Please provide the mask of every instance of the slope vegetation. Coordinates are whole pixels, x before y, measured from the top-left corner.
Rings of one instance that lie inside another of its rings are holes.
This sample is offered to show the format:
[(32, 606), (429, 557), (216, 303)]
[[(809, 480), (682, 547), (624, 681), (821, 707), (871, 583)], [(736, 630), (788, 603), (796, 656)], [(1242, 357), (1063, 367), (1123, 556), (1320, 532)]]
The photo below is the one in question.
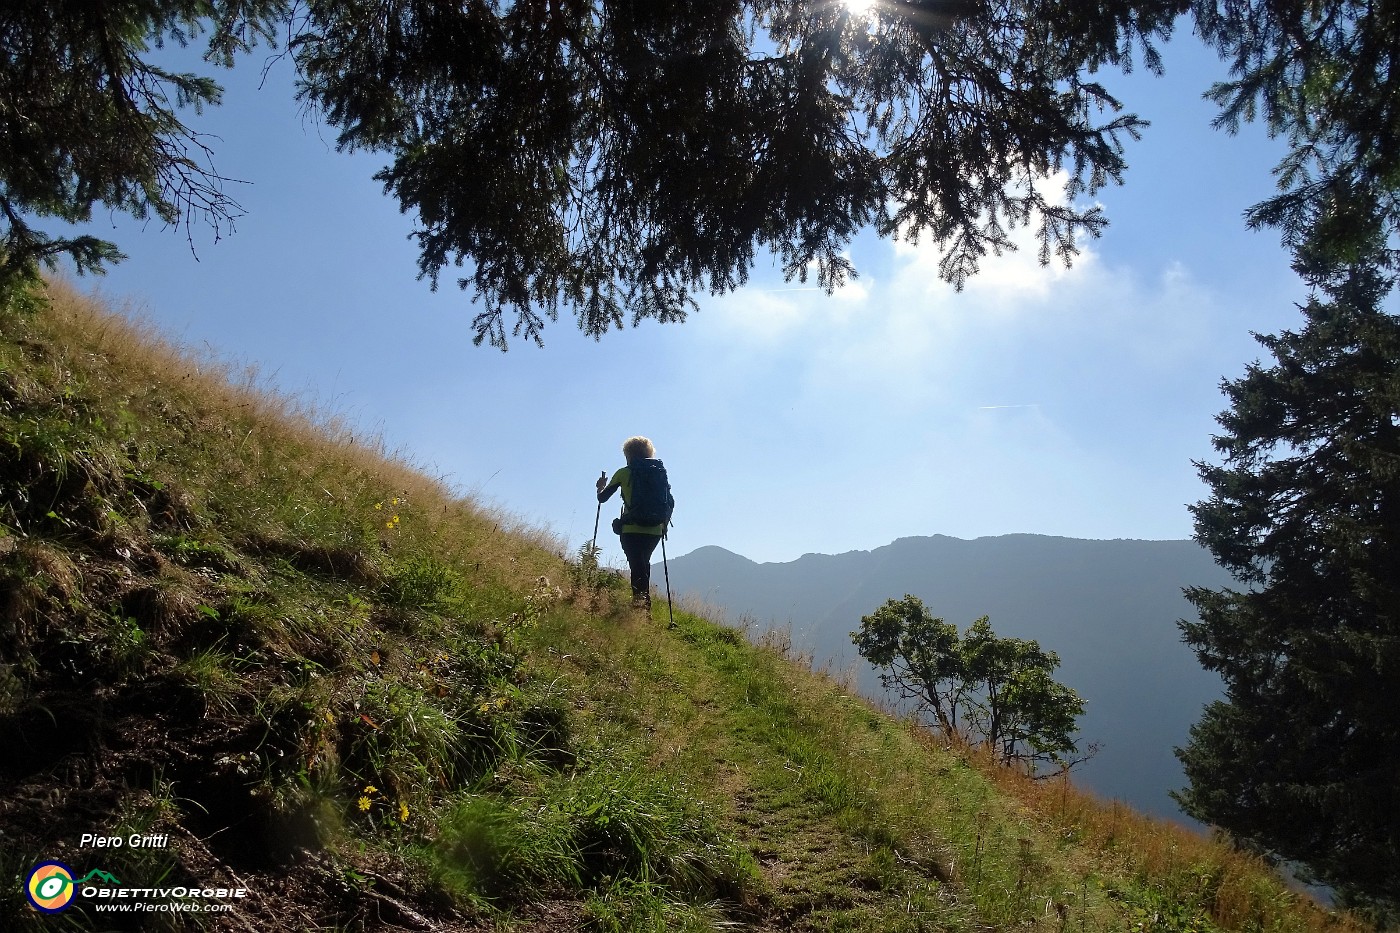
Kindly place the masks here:
[(1219, 675), (1204, 670), (1182, 639), (1177, 619), (1194, 618), (1194, 609), (1181, 593), (1186, 586), (1226, 587), (1234, 581), (1195, 541), (1085, 540), (1034, 535), (1006, 535), (966, 541), (944, 536), (903, 538), (872, 550), (833, 555), (809, 554), (785, 563), (757, 563), (713, 546), (670, 559), (670, 577), (674, 592), (708, 594), (732, 618), (753, 617), (759, 626), (790, 621), (794, 639), (820, 663), (853, 664), (859, 690), (871, 698), (884, 695), (877, 670), (858, 656), (849, 636), (859, 620), (890, 598), (908, 594), (918, 597), (938, 616), (963, 629), (985, 614), (998, 635), (1035, 640), (1062, 659), (1055, 678), (1074, 689), (1088, 704), (1079, 724), (1083, 744), (1100, 744), (1100, 752), (1076, 772), (1081, 783), (1151, 813), (1170, 818), (1180, 813), (1169, 795), (1186, 781), (1172, 748), (1187, 745), (1189, 731), (1205, 705), (1223, 695)]
[(1258, 863), (1173, 828), (1094, 801), (1065, 783), (1034, 782), (997, 768), (859, 700), (842, 680), (809, 671), (772, 634), (753, 639), (693, 612), (677, 611), (675, 627), (625, 608), (619, 576), (461, 498), (382, 450), (210, 363), (185, 356), (60, 284), (40, 294), (9, 296), (0, 315), (0, 904), (3, 929), (426, 930), (1070, 930), (1314, 930), (1357, 926), (1287, 891)]

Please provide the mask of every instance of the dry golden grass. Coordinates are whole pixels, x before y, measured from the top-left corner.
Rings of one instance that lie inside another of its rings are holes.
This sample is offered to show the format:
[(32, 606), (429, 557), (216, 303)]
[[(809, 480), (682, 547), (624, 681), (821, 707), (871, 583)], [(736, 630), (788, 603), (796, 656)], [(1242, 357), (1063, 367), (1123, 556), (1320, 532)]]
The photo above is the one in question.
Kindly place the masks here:
[[(1072, 873), (1133, 881), (1180, 900), (1198, 900), (1214, 925), (1227, 931), (1296, 931), (1300, 933), (1363, 933), (1375, 927), (1345, 911), (1329, 910), (1309, 896), (1289, 888), (1266, 862), (1231, 845), (1226, 839), (1209, 837), (1187, 826), (1145, 815), (1117, 801), (1106, 801), (1074, 784), (1069, 776), (1037, 780), (1022, 769), (1001, 765), (988, 750), (946, 737), (901, 714), (892, 704), (856, 696), (853, 671), (811, 670), (811, 657), (793, 652), (789, 628), (757, 633), (746, 628), (743, 633), (815, 679), (809, 689), (829, 704), (834, 696), (903, 722), (911, 741), (936, 755), (950, 752), (968, 763), (991, 782), (1007, 804), (1024, 808), (1025, 818), (1041, 827), (1043, 837), (1074, 840), (1056, 855), (1056, 862)], [(701, 600), (686, 600), (686, 609), (723, 625), (723, 611), (709, 613)], [(893, 794), (888, 806), (921, 800), (921, 787), (913, 786)], [(927, 801), (915, 804), (915, 811), (929, 807)], [(886, 775), (897, 786), (899, 777)]]
[[(219, 470), (235, 475), (229, 486), (279, 490), (281, 495), (331, 498), (343, 513), (393, 496), (406, 501), (404, 521), (415, 541), (477, 582), (498, 582), (522, 594), (533, 590), (542, 575), (562, 583), (565, 569), (561, 542), (499, 510), (482, 506), (458, 494), (399, 453), (387, 451), (380, 437), (357, 434), (337, 415), (310, 402), (276, 392), (250, 367), (240, 367), (176, 346), (128, 308), (113, 313), (102, 299), (80, 293), (67, 282), (51, 282), (47, 288), (51, 307), (36, 325), (50, 329), (60, 349), (51, 365), (84, 372), (89, 394), (111, 402), (113, 412), (129, 410), (135, 425), (173, 425), (172, 436), (221, 435)], [(1120, 878), (1175, 896), (1210, 892), (1205, 905), (1214, 923), (1227, 930), (1309, 931), (1362, 931), (1369, 927), (1347, 915), (1331, 913), (1282, 885), (1265, 865), (1223, 843), (1092, 796), (1067, 781), (1039, 781), (996, 764), (976, 749), (952, 748), (953, 755), (975, 765), (1001, 792), (1000, 800), (975, 803), (978, 813), (1007, 810), (1006, 826), (1036, 824), (1042, 832), (1025, 831), (1023, 838), (1074, 839), (1055, 853), (1057, 871), (1082, 877)], [(893, 815), (926, 816), (941, 806), (928, 774), (907, 773), (909, 758), (872, 747), (868, 760), (879, 774), (882, 803)], [(855, 697), (851, 671), (814, 673), (808, 695), (815, 720), (835, 702), (863, 704), (888, 715), (893, 711)], [(810, 668), (811, 656), (795, 654), (789, 627), (756, 632), (751, 620), (739, 619), (741, 633), (802, 669)], [(908, 739), (946, 755), (948, 741), (910, 723)], [(62, 589), (66, 564), (37, 561), (45, 580)], [(723, 614), (688, 600), (679, 606), (705, 618), (721, 619)], [(854, 761), (841, 758), (837, 776), (850, 783), (859, 778)], [(832, 734), (831, 747), (855, 750), (847, 733)], [(958, 875), (958, 863), (951, 862), (948, 875)], [(891, 749), (905, 742), (890, 736)]]
[[(1267, 863), (1219, 838), (1208, 837), (1187, 826), (1148, 816), (1116, 801), (1107, 801), (1075, 785), (1068, 776), (1036, 780), (1023, 770), (999, 765), (984, 749), (963, 747), (960, 753), (992, 781), (1002, 793), (1022, 803), (1042, 823), (1059, 832), (1072, 834), (1084, 856), (1118, 875), (1180, 886), (1174, 894), (1207, 893), (1205, 907), (1212, 921), (1225, 930), (1285, 930), (1312, 933), (1362, 933), (1374, 927), (1344, 911), (1329, 910), (1307, 895), (1290, 889)], [(946, 744), (943, 738), (922, 730), (928, 743)]]
[(317, 488), (334, 500), (361, 493), (370, 500), (394, 496), (410, 504), (416, 534), (425, 534), (444, 555), (521, 591), (529, 590), (539, 575), (562, 575), (565, 544), (548, 531), (530, 526), (500, 507), (481, 505), (461, 495), (400, 452), (387, 450), (382, 437), (358, 431), (337, 413), (309, 399), (280, 393), (251, 365), (240, 365), (176, 345), (129, 305), (116, 305), (100, 295), (84, 294), (67, 281), (50, 280), (45, 289), (50, 306), (40, 323), (51, 329), (68, 358), (60, 364), (82, 369), (94, 394), (124, 406), (142, 425), (185, 418), (185, 433), (221, 433), (234, 451), (218, 468), (239, 484), (253, 486)]

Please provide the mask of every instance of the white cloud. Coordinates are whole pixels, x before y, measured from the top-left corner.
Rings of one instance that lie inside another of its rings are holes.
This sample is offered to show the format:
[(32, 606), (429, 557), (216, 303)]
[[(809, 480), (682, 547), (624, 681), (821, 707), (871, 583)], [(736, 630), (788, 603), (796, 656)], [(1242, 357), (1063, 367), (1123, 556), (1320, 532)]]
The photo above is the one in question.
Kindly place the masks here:
[[(1211, 393), (1225, 364), (1216, 347), (1223, 330), (1240, 326), (1221, 311), (1222, 299), (1178, 263), (1148, 276), (1086, 250), (1071, 268), (1038, 266), (1032, 229), (1015, 232), (1022, 250), (989, 259), (961, 294), (936, 277), (940, 252), (934, 245), (872, 240), (860, 245), (879, 275), (861, 279), (833, 296), (809, 287), (748, 290), (708, 302), (702, 315), (706, 365), (696, 370), (687, 392), (703, 398), (707, 379), (727, 387), (730, 404), (744, 406), (744, 418), (767, 425), (784, 454), (817, 459), (832, 476), (860, 469), (842, 445), (869, 448), (895, 436), (928, 453), (927, 472), (934, 489), (966, 489), (961, 495), (987, 497), (988, 509), (1011, 516), (1018, 509), (1063, 511), (1064, 506), (1036, 505), (1036, 496), (1075, 498), (1087, 509), (1112, 486), (1133, 487), (1113, 470), (1156, 441), (1152, 421), (1189, 403), (1186, 396)], [(965, 513), (966, 503), (936, 505), (933, 492), (917, 491), (903, 495), (911, 520), (923, 521), (922, 533), (944, 526), (943, 508)], [(997, 488), (1008, 490), (1008, 502), (997, 500)]]
[[(1097, 368), (1165, 370), (1206, 356), (1222, 314), (1219, 300), (1178, 263), (1145, 280), (1131, 269), (1110, 266), (1092, 252), (1084, 252), (1072, 268), (1038, 266), (1031, 231), (1020, 230), (1026, 249), (990, 259), (961, 294), (937, 277), (938, 250), (929, 244), (886, 243), (891, 265), (880, 277), (851, 282), (832, 296), (816, 288), (749, 289), (710, 301), (695, 321), (712, 349), (724, 355), (731, 371), (747, 365), (765, 372), (782, 363), (787, 384), (881, 396), (902, 405), (948, 397), (957, 386), (979, 385), (995, 373), (1010, 379), (1014, 363), (1022, 371), (1069, 358)], [(1022, 403), (1012, 392), (968, 399), (970, 405)]]
[(870, 296), (872, 282), (868, 279), (850, 279), (841, 287), (834, 291), (831, 297), (834, 301), (847, 304), (860, 303), (866, 301)]
[(804, 323), (802, 311), (803, 300), (795, 289), (746, 289), (717, 297), (707, 302), (703, 313), (695, 322), (702, 327), (724, 334), (726, 340), (735, 339), (748, 345), (756, 340), (766, 343), (788, 338)]

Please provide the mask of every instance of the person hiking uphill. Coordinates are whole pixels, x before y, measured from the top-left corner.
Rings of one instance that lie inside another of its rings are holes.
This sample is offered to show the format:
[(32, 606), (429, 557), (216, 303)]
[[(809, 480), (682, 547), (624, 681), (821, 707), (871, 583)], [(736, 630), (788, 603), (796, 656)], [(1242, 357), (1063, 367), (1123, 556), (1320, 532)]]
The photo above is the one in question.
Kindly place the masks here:
[(615, 491), (621, 489), (623, 506), (621, 517), (613, 521), (613, 531), (619, 535), (621, 547), (629, 563), (634, 607), (650, 609), (650, 558), (666, 532), (674, 506), (664, 465), (654, 457), (655, 451), (652, 442), (645, 437), (635, 436), (624, 442), (622, 449), (627, 465), (616, 471), (609, 482), (604, 474), (597, 479), (597, 497), (600, 504), (609, 500)]

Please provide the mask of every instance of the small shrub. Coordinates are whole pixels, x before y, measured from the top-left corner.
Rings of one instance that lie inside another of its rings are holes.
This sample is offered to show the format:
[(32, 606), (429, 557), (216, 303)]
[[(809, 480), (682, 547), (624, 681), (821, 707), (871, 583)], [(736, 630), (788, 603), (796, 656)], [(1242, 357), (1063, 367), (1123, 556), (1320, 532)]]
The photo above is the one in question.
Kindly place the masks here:
[(574, 561), (570, 563), (568, 572), (569, 596), (572, 600), (586, 598), (589, 611), (598, 611), (607, 597), (622, 594), (624, 587), (623, 573), (615, 569), (602, 567), (599, 562), (600, 549), (592, 542), (587, 542), (580, 546)]
[(539, 801), (524, 799), (511, 801), (482, 797), (468, 798), (441, 821), (435, 852), (436, 880), (461, 893), (490, 900), (533, 893), (542, 888), (577, 885), (579, 856), (568, 822), (560, 812)]
[(402, 612), (440, 612), (449, 608), (454, 598), (459, 595), (463, 587), (459, 573), (451, 566), (431, 556), (415, 555), (402, 560), (391, 569), (380, 589), (380, 600), (389, 607)]
[(571, 816), (578, 847), (583, 859), (582, 875), (593, 882), (624, 877), (661, 884), (686, 896), (712, 897), (738, 891), (747, 880), (747, 854), (732, 840), (721, 834), (683, 786), (672, 782), (640, 762), (612, 759), (578, 774), (569, 783), (564, 807)]
[(393, 790), (398, 797), (402, 788), (445, 788), (453, 785), (457, 766), (462, 757), (462, 733), (460, 721), (422, 691), (398, 682), (377, 680), (366, 684), (355, 719), (351, 720), (353, 735), (345, 760), (360, 779), (377, 783)]

